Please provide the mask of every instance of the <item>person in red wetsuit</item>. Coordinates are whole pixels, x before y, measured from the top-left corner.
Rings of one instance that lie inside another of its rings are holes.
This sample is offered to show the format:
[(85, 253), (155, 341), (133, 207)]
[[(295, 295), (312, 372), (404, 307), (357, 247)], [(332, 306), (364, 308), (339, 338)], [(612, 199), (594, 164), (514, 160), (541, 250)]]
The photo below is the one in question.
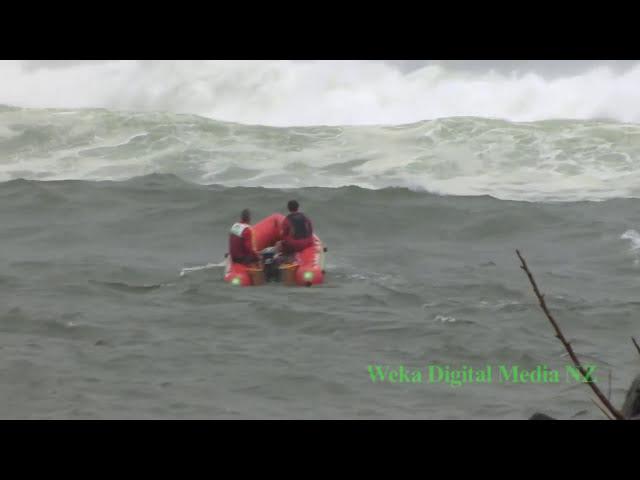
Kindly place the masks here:
[(249, 209), (244, 209), (241, 213), (241, 218), (240, 222), (234, 223), (230, 230), (229, 241), (229, 253), (233, 262), (247, 265), (259, 262), (260, 258), (253, 246), (253, 232), (250, 223), (250, 213)]
[(282, 224), (282, 234), (281, 249), (284, 254), (289, 254), (301, 251), (313, 245), (313, 230), (311, 222), (306, 215), (298, 211), (300, 205), (295, 199), (288, 202), (287, 206), (290, 213), (285, 219)]

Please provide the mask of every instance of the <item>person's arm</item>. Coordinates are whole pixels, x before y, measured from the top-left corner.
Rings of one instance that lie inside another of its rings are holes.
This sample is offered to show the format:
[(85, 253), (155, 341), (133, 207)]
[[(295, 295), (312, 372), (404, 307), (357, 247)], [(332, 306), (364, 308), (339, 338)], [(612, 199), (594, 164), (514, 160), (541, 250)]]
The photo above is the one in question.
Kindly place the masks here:
[(307, 218), (307, 225), (308, 231), (310, 234), (311, 237), (313, 234), (313, 229), (311, 220)]
[(282, 223), (282, 230), (281, 235), (282, 239), (283, 239), (289, 236), (290, 232), (290, 226), (287, 218), (286, 220), (286, 217)]

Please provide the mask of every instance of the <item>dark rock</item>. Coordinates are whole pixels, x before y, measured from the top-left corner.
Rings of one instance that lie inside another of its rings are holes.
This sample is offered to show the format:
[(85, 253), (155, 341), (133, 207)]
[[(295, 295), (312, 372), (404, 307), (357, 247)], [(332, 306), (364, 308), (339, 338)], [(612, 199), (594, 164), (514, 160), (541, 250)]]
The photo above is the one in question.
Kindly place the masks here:
[(529, 419), (530, 420), (558, 420), (545, 414), (536, 412), (536, 413), (532, 415)]

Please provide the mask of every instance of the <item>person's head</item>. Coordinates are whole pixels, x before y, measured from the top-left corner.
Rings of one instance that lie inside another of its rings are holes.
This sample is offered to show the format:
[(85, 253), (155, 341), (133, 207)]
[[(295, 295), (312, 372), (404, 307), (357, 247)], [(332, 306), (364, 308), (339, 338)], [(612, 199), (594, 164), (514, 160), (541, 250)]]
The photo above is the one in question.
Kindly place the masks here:
[(299, 208), (299, 203), (295, 200), (290, 200), (287, 205), (288, 210), (291, 212), (297, 212)]
[(250, 210), (248, 209), (243, 209), (241, 213), (241, 221), (244, 223), (249, 223), (250, 219)]

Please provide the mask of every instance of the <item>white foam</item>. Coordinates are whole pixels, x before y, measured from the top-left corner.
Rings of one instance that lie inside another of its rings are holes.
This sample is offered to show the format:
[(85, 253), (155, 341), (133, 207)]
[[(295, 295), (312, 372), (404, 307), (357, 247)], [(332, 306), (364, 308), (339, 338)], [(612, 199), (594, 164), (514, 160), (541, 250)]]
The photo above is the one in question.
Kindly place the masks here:
[(403, 124), (427, 119), (463, 116), (503, 118), (515, 121), (528, 121), (556, 118), (590, 119), (604, 117), (626, 122), (640, 122), (640, 65), (618, 74), (605, 67), (595, 68), (583, 74), (550, 79), (534, 74), (525, 75), (488, 73), (471, 74), (449, 71), (439, 65), (429, 65), (409, 73), (402, 72), (397, 65), (370, 61), (115, 61), (97, 64), (89, 62), (64, 68), (28, 68), (20, 61), (0, 61), (0, 103), (29, 107), (79, 108), (96, 107), (141, 111), (163, 111), (198, 114), (221, 120), (252, 124), (284, 126), (299, 125), (340, 125)]
[(188, 267), (183, 268), (180, 273), (180, 278), (191, 272), (204, 270), (218, 268), (224, 268), (226, 265), (226, 260), (218, 263), (209, 263), (205, 265), (200, 266)]
[(77, 111), (75, 115), (56, 115), (56, 111), (35, 109), (0, 112), (0, 181), (22, 178), (40, 180), (123, 180), (152, 173), (173, 174), (191, 182), (232, 186), (280, 188), (357, 186), (370, 189), (401, 187), (447, 195), (489, 195), (503, 199), (539, 201), (550, 200), (566, 201), (640, 197), (640, 125), (595, 121), (517, 123), (478, 118), (450, 118), (392, 127), (386, 126), (286, 128), (253, 127), (219, 122), (191, 116), (153, 113), (136, 114), (94, 110)]
[(630, 229), (623, 233), (620, 238), (625, 240), (629, 240), (631, 245), (631, 252), (635, 255), (634, 264), (636, 266), (640, 265), (640, 234), (636, 230)]

